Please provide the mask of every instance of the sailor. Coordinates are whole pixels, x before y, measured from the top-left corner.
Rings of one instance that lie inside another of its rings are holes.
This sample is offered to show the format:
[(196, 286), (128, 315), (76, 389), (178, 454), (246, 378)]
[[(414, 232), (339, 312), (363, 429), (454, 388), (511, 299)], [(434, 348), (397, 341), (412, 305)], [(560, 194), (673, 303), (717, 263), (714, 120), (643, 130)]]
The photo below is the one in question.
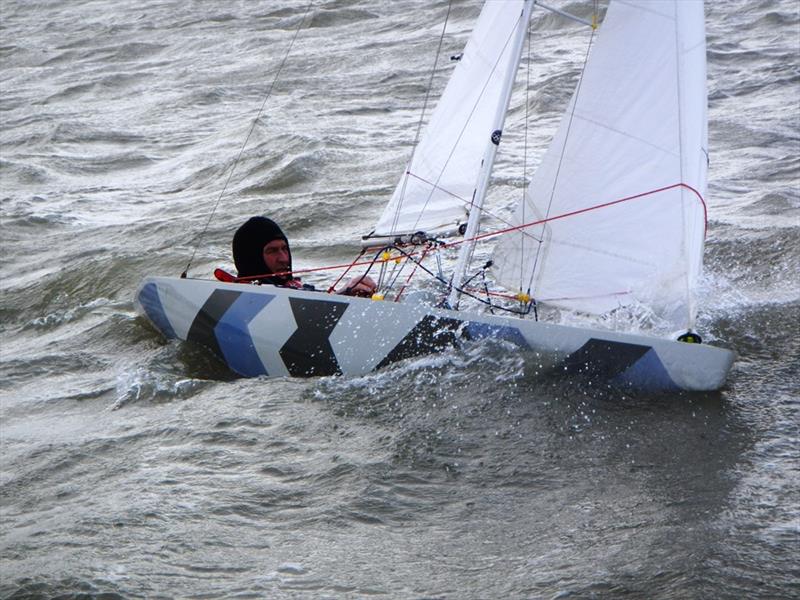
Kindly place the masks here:
[[(303, 283), (292, 274), (292, 257), (288, 240), (278, 225), (270, 219), (262, 216), (257, 216), (249, 219), (236, 231), (232, 244), (234, 262), (240, 278), (251, 277), (254, 282), (298, 289), (314, 290), (314, 287)], [(377, 289), (375, 282), (368, 276), (357, 276), (349, 281), (338, 293), (348, 295), (371, 297)]]

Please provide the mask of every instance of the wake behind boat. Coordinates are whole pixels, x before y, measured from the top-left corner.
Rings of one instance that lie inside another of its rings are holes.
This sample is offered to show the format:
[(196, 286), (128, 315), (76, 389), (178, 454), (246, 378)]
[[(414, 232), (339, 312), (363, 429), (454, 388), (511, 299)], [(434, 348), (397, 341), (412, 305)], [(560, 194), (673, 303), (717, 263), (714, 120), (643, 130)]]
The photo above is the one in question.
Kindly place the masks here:
[[(653, 0), (610, 4), (562, 123), (512, 219), (500, 231), (480, 233), (480, 222), (516, 74), (524, 47), (534, 0), (487, 2), (450, 80), (383, 215), (364, 241), (376, 257), (366, 263), (380, 270), (379, 292), (372, 301), (283, 288), (183, 278), (146, 278), (136, 295), (139, 308), (165, 336), (201, 343), (216, 352), (234, 371), (246, 376), (360, 375), (410, 357), (443, 350), (465, 339), (497, 338), (511, 341), (546, 370), (585, 374), (646, 389), (713, 390), (723, 386), (734, 353), (697, 342), (695, 289), (700, 275), (706, 223), (707, 130), (703, 7), (701, 1)], [(684, 333), (679, 341), (539, 322), (537, 307), (546, 306), (600, 315), (637, 303), (644, 304)], [(492, 261), (494, 279), (516, 299), (502, 302), (494, 284), (475, 291), (474, 279), (484, 281), (490, 265), (469, 274), (476, 242), (498, 238)], [(435, 303), (415, 302), (404, 290), (418, 268), (434, 277)], [(459, 252), (451, 276), (443, 273), (441, 254)]]

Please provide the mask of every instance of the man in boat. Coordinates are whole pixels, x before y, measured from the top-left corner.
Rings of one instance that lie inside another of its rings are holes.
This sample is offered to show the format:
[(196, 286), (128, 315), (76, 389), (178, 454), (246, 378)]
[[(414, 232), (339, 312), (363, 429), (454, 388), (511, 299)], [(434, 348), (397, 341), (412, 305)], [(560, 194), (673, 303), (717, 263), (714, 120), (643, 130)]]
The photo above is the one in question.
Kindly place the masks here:
[[(233, 256), (239, 278), (246, 278), (259, 283), (299, 289), (314, 290), (313, 286), (304, 284), (292, 274), (292, 258), (288, 240), (278, 225), (269, 218), (259, 216), (248, 219), (235, 233), (232, 244)], [(337, 293), (356, 296), (371, 297), (377, 289), (375, 282), (367, 275), (354, 277)]]

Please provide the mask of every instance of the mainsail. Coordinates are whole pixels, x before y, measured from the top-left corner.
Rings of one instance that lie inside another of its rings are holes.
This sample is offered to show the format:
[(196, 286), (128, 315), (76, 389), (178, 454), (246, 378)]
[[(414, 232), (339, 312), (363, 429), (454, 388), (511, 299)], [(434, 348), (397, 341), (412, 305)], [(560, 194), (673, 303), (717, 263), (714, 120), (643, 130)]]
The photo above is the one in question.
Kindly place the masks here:
[(529, 293), (536, 301), (580, 311), (602, 313), (639, 299), (674, 319), (680, 313), (680, 324), (692, 328), (695, 316), (692, 294), (702, 266), (706, 213), (707, 133), (706, 58), (703, 2), (688, 0), (640, 0), (611, 3), (579, 83), (558, 130), (513, 219), (514, 226), (536, 223), (503, 236), (494, 253), (495, 276), (504, 287)]
[(498, 109), (507, 99), (503, 95), (505, 81), (514, 76), (519, 57), (518, 50), (512, 42), (518, 27), (522, 27), (524, 0), (508, 0), (501, 2), (486, 2), (461, 58), (402, 177), (370, 237), (396, 236), (424, 231), (430, 234), (455, 233), (467, 220), (469, 208), (488, 141), (492, 133)]

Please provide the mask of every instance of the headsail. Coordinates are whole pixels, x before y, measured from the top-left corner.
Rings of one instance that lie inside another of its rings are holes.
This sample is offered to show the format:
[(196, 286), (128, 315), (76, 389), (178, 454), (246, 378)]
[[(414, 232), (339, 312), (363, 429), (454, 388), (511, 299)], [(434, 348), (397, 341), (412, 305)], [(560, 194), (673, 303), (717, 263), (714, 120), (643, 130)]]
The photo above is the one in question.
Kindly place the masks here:
[(598, 314), (640, 298), (675, 319), (679, 310), (681, 325), (692, 328), (695, 312), (691, 296), (701, 270), (704, 240), (707, 145), (706, 55), (703, 5), (701, 1), (671, 0), (612, 1), (581, 79), (557, 133), (514, 216), (514, 225), (545, 221), (504, 236), (494, 253), (495, 275), (504, 287), (530, 293), (538, 301)]
[(430, 233), (454, 231), (467, 220), (468, 212), (481, 164), (499, 105), (505, 101), (502, 91), (509, 72), (514, 70), (518, 55), (511, 41), (522, 16), (523, 0), (508, 0), (501, 2), (486, 2), (460, 60), (403, 175), (376, 226), (372, 235), (378, 237), (411, 234), (421, 230)]

